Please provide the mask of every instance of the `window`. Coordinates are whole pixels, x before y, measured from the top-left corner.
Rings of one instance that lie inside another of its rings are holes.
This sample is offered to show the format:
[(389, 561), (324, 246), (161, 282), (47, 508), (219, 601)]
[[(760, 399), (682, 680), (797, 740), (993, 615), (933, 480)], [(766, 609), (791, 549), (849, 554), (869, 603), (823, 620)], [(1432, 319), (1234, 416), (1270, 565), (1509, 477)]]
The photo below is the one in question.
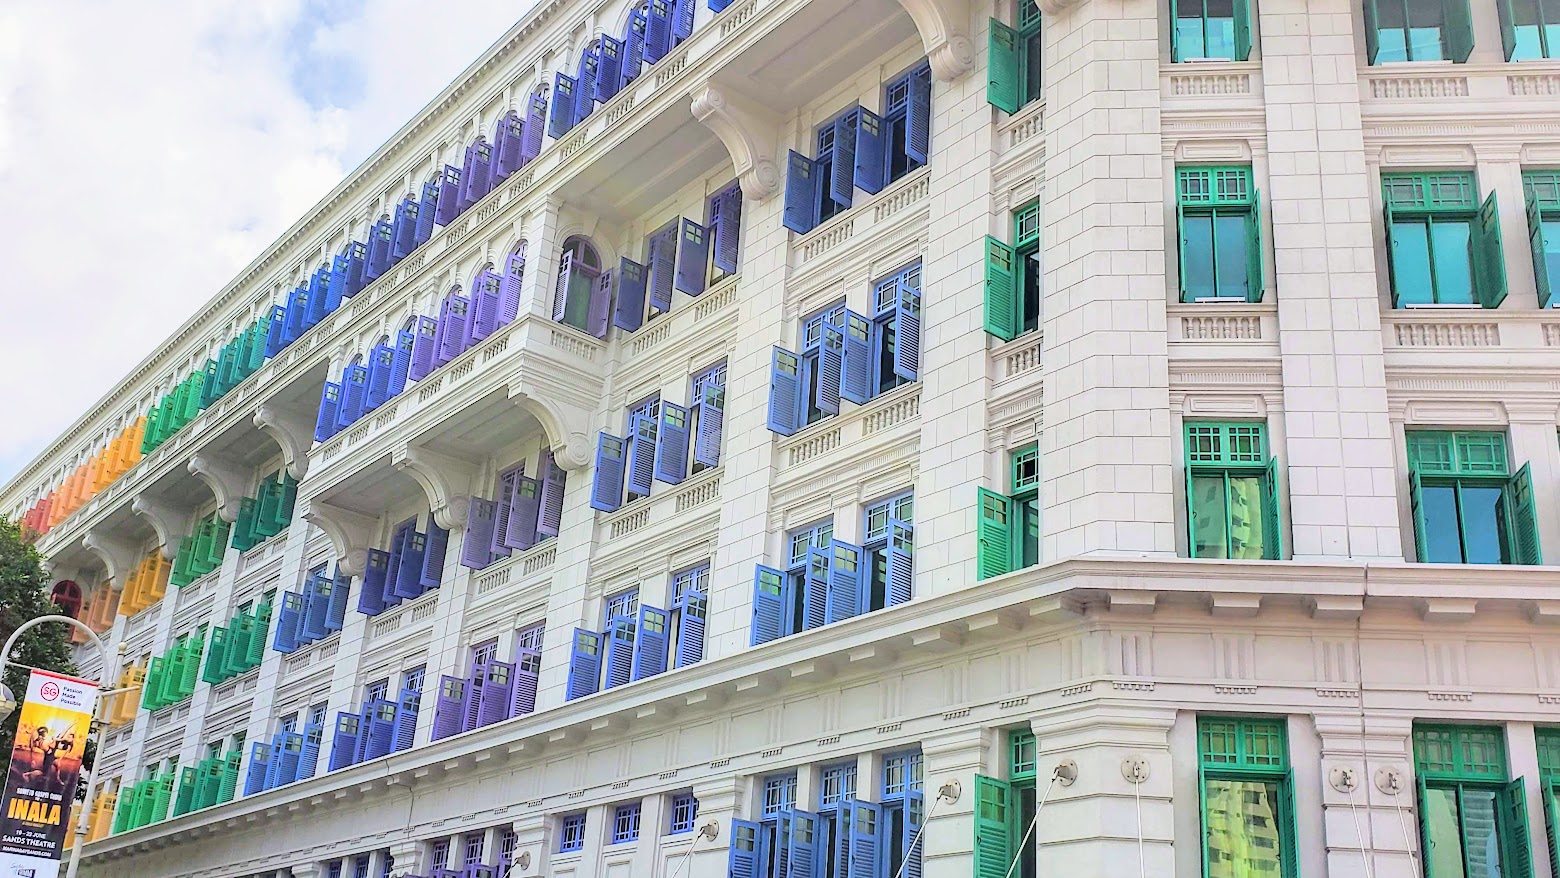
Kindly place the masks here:
[[(785, 567), (756, 566), (750, 644), (758, 645), (799, 632), (842, 621), (873, 609), (873, 577), (870, 572), (875, 555), (856, 545), (835, 539), (832, 519), (788, 532), (785, 544)], [(886, 558), (885, 587), (887, 605), (910, 600), (912, 535), (909, 522), (891, 522), (888, 534), (874, 550)], [(901, 511), (909, 513), (907, 498), (898, 498)]]
[(368, 878), (370, 865), (370, 857), (366, 854), (361, 854), (355, 857), (353, 872), (354, 878)]
[(742, 203), (742, 191), (739, 184), (735, 181), (707, 199), (705, 228), (709, 231), (710, 251), (708, 285), (712, 286), (737, 272), (740, 266), (740, 238)]
[(673, 574), (672, 591), (672, 609), (669, 629), (673, 637), (669, 650), (675, 668), (686, 667), (701, 661), (704, 656), (705, 626), (708, 611), (707, 606), (710, 568), (708, 562)]
[(286, 733), (295, 732), (298, 719), (298, 714), (295, 712), (279, 718), (279, 730)]
[(1039, 564), (1040, 510), (1039, 500), (1040, 478), (1038, 445), (1032, 443), (1016, 450), (1010, 456), (1010, 493), (1005, 495), (982, 488), (977, 489), (978, 516), (977, 529), (977, 575), (981, 580)]
[(520, 629), (516, 635), (516, 653), (529, 652), (540, 653), (545, 632), (545, 621)]
[(1560, 728), (1538, 728), (1536, 734), (1540, 783), (1540, 793), (1543, 804), (1544, 818), (1548, 834), (1551, 875), (1560, 876)]
[(449, 863), (450, 841), (447, 839), (441, 839), (433, 844), (430, 850), (430, 864), (432, 868), (440, 869), (448, 867)]
[(1365, 31), (1368, 62), (1374, 64), (1408, 61), (1467, 60), (1473, 45), (1472, 19), (1468, 0), (1364, 0)]
[(464, 836), (464, 845), (463, 864), (469, 866), (481, 863), (485, 844), (485, 833), (472, 833)]
[(692, 377), (688, 421), (688, 430), (693, 439), (693, 450), (690, 473), (694, 474), (719, 465), (723, 428), (723, 416), (727, 367), (723, 361)]
[(582, 813), (562, 817), (560, 824), (560, 837), (559, 852), (564, 853), (583, 850), (586, 815)]
[(390, 878), (394, 868), (394, 858), (388, 849), (381, 852), (380, 861), (380, 871), (379, 878)]
[(1177, 214), (1179, 234), (1180, 299), (1185, 302), (1230, 300), (1260, 302), (1263, 290), (1263, 243), (1259, 191), (1254, 187), (1250, 167), (1177, 168)]
[(639, 594), (637, 587), (628, 589), (607, 597), (605, 602), (604, 617), (607, 623), (616, 618), (633, 619), (637, 617), (639, 608)]
[(857, 780), (858, 766), (854, 762), (824, 768), (822, 772), (819, 796), (819, 810), (838, 807), (841, 803), (855, 798), (857, 789)]
[(987, 236), (984, 272), (985, 298), (985, 327), (987, 332), (1005, 341), (1010, 341), (1022, 334), (1040, 329), (1042, 268), (1041, 264), (1040, 205), (1035, 201), (1014, 213), (1014, 244), (1010, 245), (992, 236)]
[(1188, 541), (1191, 558), (1282, 559), (1283, 553), (1279, 517), (1276, 458), (1269, 455), (1264, 424), (1188, 422), (1185, 428), (1186, 457)]
[(1233, 878), (1250, 875), (1269, 875), (1294, 878), (1298, 872), (1296, 832), (1293, 805), (1293, 784), (1287, 751), (1287, 738), (1283, 720), (1202, 717), (1198, 723), (1204, 869), (1205, 878)]
[[(925, 821), (923, 758), (920, 752), (909, 752), (884, 756), (882, 792), (880, 804), (883, 845), (890, 875), (898, 875), (902, 870), (910, 874), (921, 874), (922, 846), (918, 838)], [(914, 868), (906, 869), (906, 859)]]
[(784, 775), (772, 775), (764, 778), (762, 817), (772, 817), (781, 810), (794, 807), (796, 799), (797, 779), (795, 772)]
[(600, 282), (602, 267), (597, 251), (586, 239), (575, 236), (566, 240), (562, 248), (554, 302), (553, 319), (600, 338), (605, 338), (611, 290)]
[[(1523, 174), (1530, 246), (1540, 308), (1560, 307), (1560, 299), (1552, 295), (1553, 286), (1560, 283), (1560, 171), (1528, 171)], [(1560, 44), (1560, 29), (1556, 30), (1556, 41)], [(1559, 7), (1560, 0), (1551, 0)]]
[(864, 512), (864, 528), (863, 559), (867, 573), (858, 603), (864, 613), (909, 601), (913, 595), (913, 496), (908, 492), (868, 505)]
[(1477, 200), (1474, 175), (1470, 172), (1383, 173), (1382, 177), (1393, 307), (1478, 304), (1491, 309), (1499, 306), (1507, 292), (1496, 197), (1493, 191), (1480, 206)]
[(328, 878), (341, 878), (343, 866), (341, 860), (334, 860), (329, 863), (329, 867), (327, 871)]
[(1031, 732), (1019, 729), (1010, 731), (1007, 736), (1008, 776), (1006, 780), (976, 774), (974, 817), (975, 875), (1010, 875), (1014, 878), (1035, 878), (1037, 865), (1033, 827), (1037, 811), (1035, 757), (1035, 739)]
[(493, 639), (471, 647), (471, 664), (473, 668), (489, 665), (495, 661), (497, 650), (497, 640)]
[(1421, 845), (1425, 874), (1494, 878), (1531, 874), (1531, 849), (1523, 779), (1509, 780), (1502, 729), (1493, 727), (1416, 725), (1413, 734)]
[[(922, 265), (918, 262), (874, 283), (873, 316), (871, 321), (847, 311), (845, 349), (841, 387), (841, 395), (854, 402), (865, 403), (875, 396), (917, 379), (921, 327), (920, 296), (922, 285)], [(870, 365), (857, 366), (855, 361), (864, 341), (870, 350)], [(867, 376), (866, 393), (862, 393), (857, 375)]]
[(634, 841), (638, 840), (641, 814), (641, 804), (636, 802), (630, 804), (620, 805), (615, 810), (611, 843), (616, 844)]
[(1509, 473), (1505, 433), (1493, 432), (1410, 431), (1407, 438), (1410, 493), (1417, 561), (1430, 563), (1519, 564), (1542, 564), (1530, 471), (1526, 463), (1513, 475)]
[(1560, 57), (1560, 3), (1555, 0), (1502, 0), (1496, 3), (1501, 22), (1503, 40), (1507, 61), (1513, 61)]
[(512, 829), (506, 829), (501, 833), (499, 846), (500, 854), (499, 863), (501, 867), (506, 867), (513, 862), (518, 839), (516, 831)]
[(402, 686), (403, 690), (418, 692), (422, 692), (426, 673), (426, 666), (417, 666), (403, 672), (402, 679)]
[(630, 407), (626, 413), (626, 439), (604, 432), (599, 434), (590, 504), (593, 509), (609, 513), (651, 493), (654, 482), (678, 485), (691, 474), (718, 465), (723, 423), (725, 366), (722, 362), (692, 377), (692, 403), (686, 407), (652, 396)]
[(1174, 11), (1172, 35), (1172, 62), (1211, 60), (1248, 60), (1252, 48), (1250, 0), (1171, 0)]
[(678, 834), (692, 832), (698, 810), (698, 801), (691, 793), (682, 793), (673, 797), (670, 811), (669, 834)]
[(364, 698), (365, 704), (370, 702), (386, 700), (388, 696), (388, 689), (389, 683), (388, 679), (382, 679), (369, 683), (365, 688)]
[[(928, 158), (926, 144), (915, 144), (916, 137), (925, 140), (926, 132), (912, 133), (910, 107), (912, 92), (930, 94), (931, 76), (929, 64), (923, 61), (891, 81), (884, 87), (884, 111), (882, 121), (883, 150), (886, 156), (885, 185), (891, 185), (911, 172), (924, 166)], [(862, 143), (858, 138), (856, 164), (860, 167)]]
[(1043, 96), (1041, 14), (1037, 4), (1029, 0), (1014, 0), (1016, 27), (1010, 27), (995, 18), (990, 21), (988, 64), (988, 102), (1011, 115)]

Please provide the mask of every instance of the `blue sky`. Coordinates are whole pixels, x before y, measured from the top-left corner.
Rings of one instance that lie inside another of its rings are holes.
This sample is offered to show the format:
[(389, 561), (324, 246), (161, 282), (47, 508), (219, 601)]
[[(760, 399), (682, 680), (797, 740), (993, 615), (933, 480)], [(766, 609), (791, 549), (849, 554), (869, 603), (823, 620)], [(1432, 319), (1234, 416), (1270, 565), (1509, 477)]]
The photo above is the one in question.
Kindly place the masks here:
[(0, 351), (0, 401), (8, 416), (0, 433), (0, 484), (7, 482), (294, 221), (407, 121), (526, 12), (533, 1), (447, 0), (434, 5), (420, 0), (162, 0), (153, 6), (96, 0), (9, 0), (0, 6), (0, 190), (7, 193), (8, 209), (0, 213), (0, 304), (6, 313)]

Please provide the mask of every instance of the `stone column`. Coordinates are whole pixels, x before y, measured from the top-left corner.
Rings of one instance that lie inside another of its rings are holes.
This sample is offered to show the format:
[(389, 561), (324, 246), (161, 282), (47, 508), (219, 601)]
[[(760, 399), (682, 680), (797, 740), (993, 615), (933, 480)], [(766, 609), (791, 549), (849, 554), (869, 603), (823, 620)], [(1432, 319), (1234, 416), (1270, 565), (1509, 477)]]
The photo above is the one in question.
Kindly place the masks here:
[(519, 315), (528, 315), (541, 319), (550, 319), (561, 243), (558, 237), (559, 213), (563, 203), (554, 195), (548, 195), (533, 212), (524, 233), (526, 241), (526, 265), (521, 287)]
[(405, 878), (412, 875), (425, 875), (424, 862), (424, 846), (417, 840), (401, 840), (391, 844), (388, 849), (392, 862), (392, 878)]
[(1321, 746), (1321, 796), (1327, 875), (1337, 878), (1414, 878), (1419, 875), (1416, 807), (1412, 769), (1411, 721), (1403, 717), (1346, 712), (1317, 714), (1314, 719)]
[[(693, 790), (699, 809), (695, 822), (694, 851), (691, 855), (689, 865), (681, 874), (690, 878), (727, 878), (730, 850), (734, 835), (732, 819), (749, 819), (752, 813), (748, 803), (752, 785), (740, 777), (722, 777), (696, 783)], [(703, 827), (713, 824), (717, 833), (713, 839), (698, 837)]]
[[(975, 774), (1002, 776), (996, 765), (1001, 759), (1001, 732), (989, 729), (965, 728), (927, 737), (922, 740), (924, 790), (927, 812), (922, 844), (924, 872), (929, 876), (968, 876), (973, 874), (974, 862), (973, 816), (975, 804)], [(957, 801), (950, 802), (939, 797), (940, 788), (949, 783), (956, 783), (960, 794)]]
[[(549, 858), (551, 847), (548, 843), (548, 815), (535, 811), (518, 819), (513, 823), (517, 838), (515, 853), (515, 865), (509, 878), (530, 878), (548, 874)], [(524, 867), (520, 864), (529, 857), (529, 865)]]

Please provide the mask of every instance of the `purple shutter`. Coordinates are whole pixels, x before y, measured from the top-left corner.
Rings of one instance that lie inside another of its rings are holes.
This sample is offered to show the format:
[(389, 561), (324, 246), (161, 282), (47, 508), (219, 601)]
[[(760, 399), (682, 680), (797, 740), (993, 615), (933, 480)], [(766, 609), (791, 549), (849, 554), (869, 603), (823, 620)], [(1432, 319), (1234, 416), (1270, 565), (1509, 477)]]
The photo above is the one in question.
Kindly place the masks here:
[(359, 743), (361, 721), (359, 716), (348, 712), (338, 712), (327, 771), (336, 771), (355, 764)]
[(423, 184), (421, 200), (418, 211), (418, 219), (415, 232), (416, 244), (421, 245), (431, 239), (438, 203), (439, 187), (437, 181), (428, 181)]
[(511, 548), (506, 542), (515, 490), (521, 471), (513, 471), (501, 475), (497, 489), (494, 518), (490, 543), (490, 554), (495, 559), (511, 556)]
[(634, 649), (632, 679), (636, 681), (663, 673), (667, 670), (669, 643), (669, 613), (664, 610), (641, 605), (638, 616), (637, 635)]
[(388, 391), (388, 397), (393, 398), (404, 391), (409, 375), (409, 369), (416, 338), (412, 332), (402, 330), (397, 332), (395, 345), (393, 352)]
[(411, 749), (414, 743), (417, 717), (420, 708), (421, 692), (408, 688), (400, 691), (396, 708), (393, 751), (400, 752)]
[(563, 321), (567, 310), (568, 299), (573, 271), (573, 253), (565, 250), (561, 255), (555, 287), (555, 295), (552, 319), (559, 322)]
[(478, 275), (473, 284), (472, 317), (468, 334), (473, 344), (488, 337), (498, 327), (499, 303), (499, 277), (490, 270), (485, 270)]
[(628, 332), (635, 332), (642, 326), (644, 317), (646, 288), (645, 268), (640, 264), (625, 257), (620, 260), (618, 275), (618, 287), (613, 320), (614, 325)]
[(709, 254), (708, 230), (689, 219), (683, 218), (680, 225), (681, 229), (675, 267), (676, 289), (692, 296), (697, 296), (705, 290), (707, 282)]
[(316, 442), (324, 442), (337, 433), (336, 425), (341, 394), (341, 384), (333, 382), (326, 382), (323, 390), (319, 409), (314, 437)]
[(615, 38), (603, 33), (599, 39), (599, 46), (597, 52), (599, 61), (598, 72), (595, 84), (595, 100), (602, 102), (610, 101), (617, 93), (621, 84), (621, 72), (623, 49), (623, 43)]
[(345, 615), (349, 600), (350, 592), (350, 578), (338, 572), (332, 580), (327, 620), (327, 629), (332, 632), (339, 631), (344, 627)]
[(583, 629), (575, 629), (566, 689), (566, 701), (588, 696), (597, 692), (600, 684), (600, 672), (602, 637), (596, 632)]
[(519, 650), (516, 657), (514, 690), (512, 702), (511, 717), (534, 713), (538, 686), (541, 655), (539, 651), (527, 650)]
[(651, 306), (662, 312), (670, 311), (676, 264), (676, 253), (679, 225), (675, 223), (651, 236), (649, 243), (648, 266), (648, 293)]
[(471, 318), (470, 301), (463, 296), (451, 295), (448, 299), (448, 310), (439, 324), (444, 333), (440, 343), (439, 358), (446, 363), (460, 356), (466, 349), (466, 336), (468, 323)]
[(856, 154), (857, 113), (853, 110), (835, 122), (834, 138), (831, 156), (832, 160), (832, 174), (830, 182), (830, 195), (834, 201), (843, 207), (850, 207), (853, 201)]
[(523, 551), (529, 548), (537, 542), (537, 528), (541, 505), (541, 483), (534, 479), (521, 476), (517, 480), (508, 520), (505, 542), (512, 547)]
[(855, 617), (860, 611), (860, 603), (862, 576), (862, 551), (860, 547), (834, 539), (829, 547), (823, 550), (832, 553), (825, 598), (825, 623), (832, 623)]
[(696, 463), (712, 468), (719, 465), (720, 449), (722, 445), (724, 389), (716, 385), (708, 384), (701, 389), (701, 396), (698, 402), (699, 414), (697, 434), (694, 439), (693, 458)]
[(802, 427), (800, 357), (792, 352), (776, 346), (772, 350), (772, 360), (767, 425), (771, 431), (788, 436), (792, 435)]
[(741, 216), (743, 198), (740, 186), (733, 186), (717, 197), (717, 216), (712, 219), (714, 244), (712, 258), (717, 269), (728, 274), (734, 273), (739, 269)]
[(410, 381), (420, 381), (433, 371), (436, 340), (439, 324), (434, 318), (419, 315), (414, 323), (413, 341), (407, 376)]
[(436, 223), (441, 226), (449, 226), (461, 213), (460, 198), (461, 170), (450, 165), (444, 165), (440, 181), (435, 216)]
[(927, 163), (929, 155), (929, 142), (931, 103), (931, 90), (929, 69), (923, 69), (911, 75), (908, 84), (906, 153), (908, 157), (922, 164)]
[(651, 418), (637, 415), (630, 424), (631, 440), (628, 451), (626, 477), (626, 488), (632, 494), (646, 496), (650, 494), (652, 486), (658, 422)]
[(865, 317), (847, 309), (845, 316), (840, 387), (840, 396), (857, 404), (865, 404), (873, 396), (871, 384), (872, 371), (872, 323)]
[(639, 76), (644, 62), (645, 38), (648, 23), (647, 12), (642, 9), (636, 9), (631, 14), (625, 36), (620, 81), (620, 88), (625, 87)]
[(689, 38), (693, 31), (695, 6), (693, 0), (675, 0), (672, 21), (672, 37), (674, 46)]
[(494, 662), (487, 667), (483, 682), (482, 698), (477, 722), (478, 726), (486, 726), (507, 719), (512, 706), (515, 666), (502, 662)]
[(541, 453), (538, 475), (542, 482), (542, 504), (537, 526), (539, 537), (557, 537), (559, 533), (567, 476), (566, 472), (556, 464), (552, 453), (549, 448)]
[(844, 332), (838, 326), (825, 322), (822, 326), (822, 341), (819, 354), (819, 373), (816, 383), (816, 392), (814, 404), (819, 410), (828, 415), (835, 415), (839, 414), (840, 398), (840, 389), (843, 361)]
[(599, 436), (595, 460), (594, 479), (590, 504), (593, 509), (605, 512), (614, 512), (622, 505), (625, 473), (624, 448), (627, 443), (624, 439), (602, 432)]
[(539, 91), (531, 95), (524, 127), (522, 146), (522, 165), (534, 159), (540, 154), (546, 121), (548, 97), (544, 91)]
[(377, 615), (385, 609), (384, 596), (390, 573), (390, 556), (388, 552), (370, 548), (360, 590), (358, 610), (366, 615)]
[(499, 283), (497, 326), (501, 327), (509, 324), (517, 317), (525, 264), (525, 255), (516, 253), (507, 257), (504, 273)]
[(400, 551), (391, 589), (393, 594), (402, 599), (414, 599), (422, 594), (421, 576), (425, 561), (427, 549), (427, 538), (425, 534), (415, 531), (409, 531), (406, 535)]
[(460, 563), (470, 569), (481, 570), (490, 564), (492, 560), (490, 550), (493, 534), (496, 505), (493, 501), (473, 496), (469, 500), (468, 516)]
[(420, 583), (424, 591), (439, 587), (442, 577), (450, 533), (433, 522), (430, 517), (427, 546), (420, 578)]
[(913, 597), (913, 528), (909, 523), (890, 519), (889, 524), (890, 536), (886, 549), (886, 603), (891, 606), (909, 602)]
[(645, 63), (653, 65), (663, 58), (670, 49), (672, 18), (670, 0), (650, 0), (644, 54)]
[(365, 758), (370, 760), (384, 757), (391, 752), (394, 744), (395, 704), (385, 700), (374, 700), (368, 705), (369, 719), (368, 745), (365, 749)]
[(418, 204), (414, 197), (408, 195), (396, 207), (392, 239), (392, 249), (393, 257), (398, 260), (410, 254), (417, 246), (416, 236)]
[(600, 67), (599, 46), (592, 44), (583, 49), (577, 71), (574, 95), (574, 123), (578, 124), (588, 118), (594, 109), (596, 98), (596, 84)]
[(887, 150), (885, 124), (883, 118), (864, 108), (858, 108), (857, 115), (854, 174), (854, 186), (874, 194), (882, 190), (886, 182), (886, 160)]
[(440, 315), (435, 325), (435, 336), (431, 367), (430, 371), (438, 368), (449, 362), (451, 357), (446, 356), (444, 352), (449, 346), (446, 339), (454, 327), (450, 317), (453, 293), (440, 301)]
[(439, 740), (459, 733), (464, 719), (467, 680), (446, 675), (441, 677), (431, 734), (431, 740)]
[(343, 429), (355, 422), (363, 415), (368, 374), (366, 368), (360, 365), (351, 365), (344, 370), (342, 378), (343, 391), (342, 402), (338, 409), (338, 429)]
[(575, 79), (560, 71), (555, 74), (555, 82), (548, 119), (547, 134), (555, 139), (564, 137), (574, 125)]
[(777, 639), (784, 635), (783, 627), (786, 614), (786, 574), (779, 570), (758, 564), (755, 569), (752, 622), (750, 636), (750, 645), (757, 646)]
[(920, 314), (920, 292), (901, 279), (896, 282), (895, 298), (896, 338), (893, 367), (896, 375), (910, 381), (916, 381), (918, 373), (921, 319)]
[(802, 630), (810, 630), (824, 625), (827, 619), (828, 599), (828, 590), (833, 557), (828, 548), (809, 547), (807, 551), (806, 568), (803, 585), (804, 590), (802, 606), (803, 614)]
[(679, 601), (677, 652), (675, 659), (675, 667), (682, 668), (702, 661), (704, 650), (705, 631), (707, 616), (707, 599), (703, 593), (689, 590)]
[(523, 144), (523, 124), (519, 115), (511, 109), (495, 124), (494, 141), (496, 148), (496, 159), (493, 166), (493, 178), (495, 183), (502, 180), (519, 168), (522, 162), (521, 156)]
[(457, 207), (462, 212), (468, 209), (472, 203), (477, 199), (473, 197), (473, 190), (478, 182), (475, 178), (477, 174), (476, 165), (476, 152), (477, 140), (465, 147), (461, 172), (461, 182), (457, 195)]
[(788, 152), (787, 177), (784, 198), (783, 225), (792, 231), (802, 235), (810, 232), (817, 224), (818, 213), (817, 164), (813, 159), (792, 150)]
[(635, 619), (630, 617), (615, 617), (608, 620), (604, 652), (605, 671), (602, 689), (608, 689), (627, 684), (632, 680), (633, 661), (638, 632)]
[(654, 464), (654, 478), (669, 484), (679, 484), (688, 474), (689, 430), (689, 411), (684, 407), (663, 401), (660, 406), (659, 425)]
[(367, 262), (364, 275), (365, 285), (383, 275), (392, 265), (392, 228), (388, 215), (383, 215), (371, 227)]
[(392, 368), (394, 361), (394, 350), (387, 345), (377, 345), (371, 349), (368, 358), (368, 378), (365, 396), (364, 409), (365, 413), (376, 409), (388, 399)]
[(607, 334), (609, 317), (611, 313), (615, 273), (609, 269), (592, 281), (588, 313), (588, 332), (599, 339), (604, 339)]

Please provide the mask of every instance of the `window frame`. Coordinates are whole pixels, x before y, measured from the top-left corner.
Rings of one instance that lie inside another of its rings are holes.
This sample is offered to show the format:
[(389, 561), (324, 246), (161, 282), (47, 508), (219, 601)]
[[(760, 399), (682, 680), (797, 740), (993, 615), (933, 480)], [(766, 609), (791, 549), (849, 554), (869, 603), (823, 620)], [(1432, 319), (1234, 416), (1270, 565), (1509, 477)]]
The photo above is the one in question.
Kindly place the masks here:
[[(1509, 292), (1496, 191), (1490, 191), (1481, 202), (1477, 171), (1462, 169), (1418, 171), (1385, 171), (1380, 174), (1383, 216), (1391, 305), (1395, 310), (1430, 307), (1498, 308)], [(1468, 232), (1467, 254), (1470, 289), (1468, 302), (1443, 302), (1439, 288), (1435, 239), (1432, 232), (1436, 225), (1466, 224)], [(1425, 249), (1428, 259), (1423, 275), (1430, 281), (1429, 302), (1407, 301), (1398, 274), (1409, 270), (1401, 267), (1395, 228), (1399, 223), (1425, 226)]]
[[(1422, 563), (1498, 564), (1523, 566), (1543, 563), (1540, 539), (1537, 529), (1536, 510), (1531, 506), (1533, 494), (1531, 475), (1527, 463), (1513, 471), (1510, 440), (1504, 430), (1410, 430), (1405, 435), (1411, 511), (1416, 560)], [(1501, 555), (1498, 562), (1468, 560), (1468, 530), (1463, 493), (1466, 489), (1502, 489), (1495, 513)], [(1432, 561), (1427, 543), (1429, 536), (1423, 497), (1426, 488), (1452, 488), (1458, 523), (1459, 561)]]
[(1181, 0), (1169, 0), (1171, 41), (1171, 63), (1189, 63), (1227, 61), (1237, 62), (1249, 60), (1256, 41), (1253, 36), (1253, 19), (1250, 8), (1250, 0), (1231, 0), (1231, 37), (1229, 56), (1207, 54), (1206, 50), (1209, 44), (1209, 27), (1208, 0), (1192, 0), (1202, 5), (1202, 15), (1195, 17), (1202, 22), (1202, 44), (1205, 54), (1183, 57), (1179, 22), (1193, 20), (1181, 16), (1178, 7)]
[(609, 838), (609, 844), (615, 845), (639, 841), (642, 812), (642, 802), (632, 802), (617, 805), (614, 809), (612, 829)]
[(559, 854), (577, 853), (583, 850), (585, 837), (586, 823), (586, 812), (580, 812), (571, 814), (559, 816), (559, 843), (558, 850)]
[[(1234, 302), (1261, 303), (1265, 292), (1265, 243), (1262, 225), (1260, 190), (1257, 186), (1253, 169), (1250, 165), (1186, 165), (1176, 165), (1174, 180), (1177, 217), (1177, 243), (1180, 302), (1185, 303), (1210, 302)], [(1220, 272), (1218, 220), (1222, 218), (1240, 219), (1244, 224), (1243, 244), (1246, 288), (1240, 294), (1223, 295), (1219, 289)], [(1188, 268), (1189, 218), (1209, 218), (1209, 260), (1211, 295), (1193, 291), (1190, 285), (1191, 274)]]
[[(1274, 783), (1278, 789), (1274, 815), (1281, 878), (1298, 878), (1298, 822), (1295, 816), (1295, 787), (1289, 755), (1286, 718), (1281, 716), (1241, 716), (1214, 714), (1197, 716), (1200, 861), (1204, 878), (1209, 875), (1207, 781), (1250, 782)], [(1210, 727), (1214, 723), (1227, 724), (1235, 745), (1232, 761), (1210, 760), (1209, 737), (1213, 732)], [(1272, 759), (1271, 750), (1265, 757), (1254, 753), (1253, 744), (1258, 733), (1264, 733), (1280, 743), (1282, 752), (1275, 763), (1262, 762), (1264, 758)]]
[[(1516, 62), (1534, 60), (1553, 60), (1560, 57), (1560, 39), (1554, 45), (1550, 44), (1549, 27), (1560, 27), (1560, 3), (1555, 0), (1533, 0), (1538, 22), (1534, 25), (1520, 24), (1514, 20), (1515, 8), (1510, 0), (1497, 0), (1496, 5), (1501, 26), (1506, 62)], [(1518, 56), (1519, 48), (1519, 28), (1537, 28), (1537, 46), (1539, 54)]]
[[(1257, 479), (1261, 506), (1259, 516), (1264, 538), (1262, 560), (1280, 560), (1284, 559), (1283, 523), (1277, 459), (1272, 451), (1266, 421), (1212, 421), (1199, 419), (1184, 421), (1183, 433), (1188, 557), (1236, 560), (1255, 560), (1234, 558), (1234, 530), (1231, 517), (1232, 497), (1230, 486), (1232, 479)], [(1198, 554), (1198, 507), (1193, 480), (1215, 476), (1223, 479), (1224, 551), (1222, 555), (1206, 556)], [(1231, 450), (1253, 437), (1256, 441), (1256, 450)], [(1202, 436), (1214, 437), (1211, 445), (1197, 440)], [(1195, 459), (1200, 453), (1205, 459)]]
[[(885, 142), (882, 181), (885, 189), (926, 166), (908, 154), (908, 117), (910, 82), (913, 77), (920, 77), (930, 91), (932, 81), (929, 61), (923, 59), (883, 83), (881, 92), (883, 128)], [(903, 157), (904, 170), (896, 176), (894, 172), (897, 157)]]
[(690, 791), (673, 795), (668, 809), (669, 819), (667, 835), (677, 835), (689, 833), (694, 830), (698, 814), (698, 800)]

